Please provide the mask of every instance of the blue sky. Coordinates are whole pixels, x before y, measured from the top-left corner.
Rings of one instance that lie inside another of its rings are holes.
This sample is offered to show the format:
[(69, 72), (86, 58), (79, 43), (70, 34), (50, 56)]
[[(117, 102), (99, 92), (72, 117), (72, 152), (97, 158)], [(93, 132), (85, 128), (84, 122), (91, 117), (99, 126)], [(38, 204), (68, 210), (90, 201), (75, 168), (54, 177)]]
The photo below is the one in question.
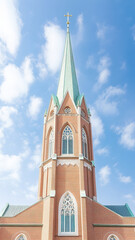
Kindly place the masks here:
[(135, 4), (133, 0), (128, 1), (116, 0), (100, 0), (68, 1), (24, 0), (0, 0), (0, 14), (1, 18), (0, 25), (0, 187), (0, 206), (3, 207), (8, 202), (11, 204), (25, 204), (29, 205), (37, 201), (37, 190), (42, 141), (43, 121), (44, 111), (48, 108), (51, 94), (56, 94), (59, 77), (66, 31), (66, 20), (64, 16), (68, 11), (73, 15), (71, 19), (70, 30), (75, 63), (79, 85), (80, 92), (85, 94), (85, 98), (92, 115), (91, 119), (92, 123), (95, 162), (96, 166), (96, 176), (98, 201), (104, 204), (123, 204), (127, 202), (135, 214), (135, 117), (135, 79), (135, 20), (134, 16)]

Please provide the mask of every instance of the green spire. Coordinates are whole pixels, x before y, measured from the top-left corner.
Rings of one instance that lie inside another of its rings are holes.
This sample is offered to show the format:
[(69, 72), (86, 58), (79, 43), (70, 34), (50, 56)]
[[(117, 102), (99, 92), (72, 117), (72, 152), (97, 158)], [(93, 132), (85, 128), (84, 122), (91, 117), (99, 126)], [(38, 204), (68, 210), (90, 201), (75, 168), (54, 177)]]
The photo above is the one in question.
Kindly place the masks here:
[(74, 101), (76, 105), (77, 103), (77, 99), (79, 95), (79, 89), (76, 74), (74, 62), (72, 51), (71, 42), (70, 37), (69, 28), (67, 28), (67, 33), (65, 45), (63, 60), (62, 65), (59, 82), (57, 93), (57, 96), (59, 100), (60, 105), (67, 92), (67, 90)]

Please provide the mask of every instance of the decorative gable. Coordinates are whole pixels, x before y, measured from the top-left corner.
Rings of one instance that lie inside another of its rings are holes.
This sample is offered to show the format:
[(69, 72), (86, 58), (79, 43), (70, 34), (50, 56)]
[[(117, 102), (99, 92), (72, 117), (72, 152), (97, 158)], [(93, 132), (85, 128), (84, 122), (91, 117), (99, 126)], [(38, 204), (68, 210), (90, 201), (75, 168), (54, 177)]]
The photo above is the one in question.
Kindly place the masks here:
[(59, 110), (59, 114), (76, 114), (77, 112), (76, 106), (75, 105), (69, 93), (68, 91), (63, 101)]

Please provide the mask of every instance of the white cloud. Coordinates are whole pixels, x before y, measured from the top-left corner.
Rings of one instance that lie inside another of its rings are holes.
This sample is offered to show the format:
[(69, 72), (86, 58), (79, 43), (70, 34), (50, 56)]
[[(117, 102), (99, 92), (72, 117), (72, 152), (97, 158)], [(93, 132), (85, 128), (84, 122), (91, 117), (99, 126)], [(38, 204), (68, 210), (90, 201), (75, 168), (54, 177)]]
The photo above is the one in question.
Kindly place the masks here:
[(4, 106), (0, 108), (0, 138), (4, 138), (4, 130), (8, 128), (12, 127), (13, 123), (13, 121), (11, 117), (11, 115), (17, 114), (17, 109), (13, 108), (15, 107)]
[(84, 28), (83, 21), (83, 14), (79, 14), (81, 15), (78, 15), (77, 20), (78, 30), (75, 36), (73, 36), (75, 44), (78, 44), (82, 41), (83, 37)]
[(37, 117), (41, 109), (42, 106), (42, 102), (43, 103), (41, 98), (39, 97), (33, 96), (30, 98), (30, 102), (28, 106), (28, 115), (34, 119)]
[(109, 151), (108, 152), (108, 148), (104, 147), (104, 148), (97, 149), (96, 151), (98, 155), (108, 155)]
[(92, 127), (93, 133), (94, 145), (98, 145), (100, 143), (100, 139), (104, 132), (104, 129), (102, 121), (99, 116), (98, 116), (96, 111), (94, 107), (92, 107), (91, 110), (91, 117)]
[(120, 172), (119, 176), (120, 182), (126, 183), (130, 183), (132, 181), (130, 176), (123, 176)]
[(122, 95), (125, 93), (125, 90), (121, 89), (122, 88), (116, 87), (111, 86), (107, 88), (105, 92), (99, 96), (96, 102), (96, 106), (98, 110), (105, 114), (107, 114), (112, 115), (117, 113), (118, 111), (118, 103), (115, 97), (115, 100), (111, 100), (112, 97), (114, 97)]
[(94, 87), (95, 90), (99, 90), (97, 89), (101, 88), (101, 86), (107, 82), (110, 75), (111, 74), (109, 68), (111, 64), (111, 61), (109, 57), (105, 56), (104, 56), (100, 58), (98, 66), (98, 71), (99, 73), (97, 82)]
[[(49, 71), (54, 74), (59, 70), (62, 59), (64, 46), (65, 33), (63, 29), (58, 25), (51, 22), (48, 23), (44, 25), (44, 33), (45, 43), (42, 47), (42, 55), (41, 53), (38, 65), (39, 64), (40, 75), (42, 76), (43, 75), (46, 74), (46, 70)], [(43, 69), (43, 64), (45, 64), (45, 66)], [(43, 57), (43, 61), (42, 63), (42, 59)], [(44, 74), (43, 73), (44, 71)]]
[(86, 63), (86, 67), (89, 68), (96, 69), (97, 68), (97, 64), (95, 63), (95, 59), (93, 55), (90, 55), (90, 57), (89, 55)]
[(134, 24), (131, 28), (132, 32), (133, 40), (135, 40), (135, 26)]
[[(16, 0), (0, 0), (0, 14), (1, 18), (0, 25), (0, 44), (3, 52), (3, 48), (5, 53), (5, 47), (7, 52), (14, 56), (16, 53), (20, 43), (21, 37), (21, 31), (22, 23), (18, 9), (18, 1)], [(0, 61), (1, 63), (1, 59)]]
[(99, 178), (101, 185), (106, 185), (109, 181), (109, 177), (111, 173), (110, 167), (106, 165), (107, 166), (102, 167), (99, 172), (98, 175), (99, 173)]
[(2, 179), (6, 180), (4, 179), (10, 179), (19, 180), (20, 176), (19, 175), (20, 172), (22, 159), (21, 156), (17, 155), (11, 155), (0, 153), (0, 177), (1, 181)]
[(35, 170), (33, 169), (38, 168), (41, 162), (41, 145), (39, 144), (37, 144), (35, 148), (35, 150), (31, 158), (32, 161), (30, 162), (28, 166), (30, 168), (28, 169)]
[(38, 184), (37, 183), (28, 187), (27, 192), (25, 192), (25, 195), (27, 199), (36, 200), (37, 199), (38, 189)]
[[(10, 155), (11, 154), (6, 154), (1, 151), (0, 152), (0, 180), (10, 180), (19, 181), (21, 177), (22, 164), (23, 160), (29, 156), (29, 151), (28, 142), (24, 140), (23, 151), (18, 154)], [(11, 122), (9, 122), (10, 127), (11, 126)]]
[(130, 149), (135, 149), (135, 122), (132, 122), (123, 127), (113, 127), (117, 134), (120, 135), (120, 141), (119, 139), (120, 144), (124, 146), (125, 148)]
[(109, 28), (107, 28), (109, 27), (103, 24), (97, 24), (97, 38), (101, 40), (104, 40), (107, 32)]
[(27, 94), (29, 90), (29, 86), (33, 83), (34, 79), (34, 78), (31, 61), (30, 57), (26, 57), (20, 68), (13, 64), (8, 64), (3, 70), (2, 75), (4, 80), (3, 81), (0, 87), (0, 99), (5, 102), (9, 103), (13, 103), (15, 100), (27, 95)]

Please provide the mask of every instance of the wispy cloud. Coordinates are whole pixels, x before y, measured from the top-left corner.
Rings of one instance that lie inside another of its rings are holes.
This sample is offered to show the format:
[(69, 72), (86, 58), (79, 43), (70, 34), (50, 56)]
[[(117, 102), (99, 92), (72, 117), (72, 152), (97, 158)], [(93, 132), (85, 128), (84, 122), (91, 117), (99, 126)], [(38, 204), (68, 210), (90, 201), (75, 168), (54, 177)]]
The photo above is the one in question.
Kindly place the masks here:
[[(119, 97), (121, 95), (125, 94), (125, 90), (119, 87), (115, 87), (111, 86), (109, 87), (100, 95), (96, 101), (96, 103), (95, 103), (98, 110), (104, 114), (112, 115), (118, 113), (118, 102), (116, 100), (116, 96)], [(112, 100), (113, 97), (115, 97), (115, 100)]]
[(124, 146), (124, 147), (128, 149), (133, 149), (131, 150), (135, 149), (135, 122), (132, 122), (126, 125), (127, 126), (121, 127), (117, 126), (117, 127), (114, 126), (112, 127), (118, 135), (120, 135), (119, 143)]
[[(2, 59), (7, 52), (13, 56), (17, 53), (18, 48), (20, 44), (21, 38), (21, 34), (22, 22), (18, 8), (18, 0), (0, 0), (0, 14), (1, 18), (0, 25), (0, 40), (1, 52), (0, 56)], [(1, 63), (1, 58), (0, 61)]]
[(127, 62), (123, 61), (120, 68), (121, 70), (125, 70), (126, 68), (126, 63)]
[(35, 170), (33, 169), (38, 168), (41, 162), (41, 146), (42, 145), (38, 144), (35, 146), (35, 150), (32, 156), (31, 157), (31, 161), (28, 166), (30, 170)]
[(109, 77), (111, 74), (110, 67), (111, 63), (111, 59), (107, 56), (105, 55), (101, 57), (100, 56), (99, 62), (99, 64), (97, 60), (97, 59), (98, 58), (93, 55), (90, 55), (87, 60), (86, 65), (87, 68), (91, 68), (96, 70), (98, 73), (97, 81), (95, 85), (94, 86), (94, 90), (99, 90), (104, 84), (108, 82)]
[(30, 98), (30, 102), (28, 106), (28, 116), (29, 116), (34, 119), (36, 119), (41, 109), (43, 102), (41, 98), (39, 97), (33, 96)]
[(96, 150), (96, 153), (99, 155), (108, 155), (109, 151), (107, 147), (103, 147), (105, 148), (100, 148)]
[(104, 24), (99, 24), (98, 22), (97, 27), (97, 38), (101, 40), (104, 40), (105, 38), (106, 33), (108, 29), (108, 27)]
[[(0, 181), (12, 180), (15, 181), (15, 182), (20, 180), (21, 178), (21, 173), (23, 160), (29, 155), (29, 151), (28, 147), (27, 142), (24, 142), (23, 149), (23, 151), (18, 154), (6, 154), (1, 151), (0, 152)], [(11, 127), (12, 123), (12, 122), (10, 122), (9, 124)]]
[(27, 188), (27, 192), (25, 192), (25, 195), (27, 199), (36, 200), (37, 198), (38, 188), (38, 184), (33, 184), (35, 185), (32, 185)]
[[(8, 103), (14, 103), (15, 100), (27, 95), (30, 85), (33, 83), (34, 79), (33, 71), (32, 66), (31, 59), (30, 57), (26, 57), (24, 61), (20, 67), (15, 66), (17, 65), (12, 64), (8, 64), (2, 71), (3, 81), (0, 87), (0, 99), (5, 102)], [(8, 95), (7, 93), (8, 91)]]
[(134, 41), (135, 41), (135, 23), (131, 28), (132, 32), (132, 36)]
[(16, 108), (9, 106), (4, 106), (0, 108), (0, 138), (4, 138), (4, 130), (12, 127), (13, 125), (12, 115), (17, 114), (17, 112), (18, 112)]
[(107, 165), (103, 167), (102, 167), (99, 172), (98, 175), (99, 173), (99, 178), (101, 185), (106, 185), (109, 181), (109, 177), (111, 173), (110, 167)]
[(101, 57), (99, 62), (98, 69), (99, 74), (97, 82), (95, 86), (95, 89), (98, 90), (101, 86), (107, 82), (110, 75), (111, 74), (109, 68), (111, 64), (111, 61), (109, 57), (105, 56)]
[(11, 179), (15, 180), (19, 180), (20, 178), (19, 174), (20, 174), (21, 165), (22, 159), (20, 155), (12, 155), (4, 154), (0, 153), (0, 180)]
[(78, 30), (75, 36), (74, 35), (75, 44), (78, 44), (82, 41), (83, 37), (84, 29), (83, 18), (83, 14), (82, 13), (78, 15), (77, 20)]
[(119, 178), (120, 182), (126, 183), (130, 183), (132, 180), (130, 176), (123, 176), (120, 172), (119, 174)]
[(91, 109), (91, 116), (92, 114), (91, 118), (92, 126), (93, 134), (94, 144), (95, 146), (99, 144), (100, 143), (100, 139), (102, 135), (103, 137), (104, 131), (103, 123), (101, 119), (98, 115), (94, 107), (89, 108)]

